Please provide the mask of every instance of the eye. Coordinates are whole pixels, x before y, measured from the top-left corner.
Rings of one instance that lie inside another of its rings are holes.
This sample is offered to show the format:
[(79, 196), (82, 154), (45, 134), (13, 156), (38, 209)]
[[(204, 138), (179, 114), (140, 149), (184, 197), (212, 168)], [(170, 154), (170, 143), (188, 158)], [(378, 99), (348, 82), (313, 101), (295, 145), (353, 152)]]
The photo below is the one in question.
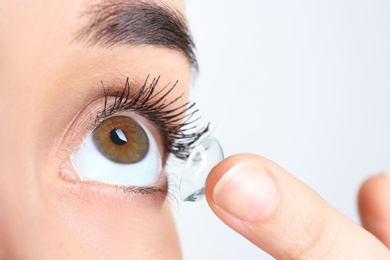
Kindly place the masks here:
[(113, 116), (100, 123), (86, 139), (82, 147), (77, 150), (71, 157), (71, 162), (82, 180), (89, 181), (95, 181), (124, 186), (147, 186), (155, 184), (160, 178), (161, 170), (162, 166), (161, 157), (157, 143), (150, 131), (140, 121), (128, 116)]

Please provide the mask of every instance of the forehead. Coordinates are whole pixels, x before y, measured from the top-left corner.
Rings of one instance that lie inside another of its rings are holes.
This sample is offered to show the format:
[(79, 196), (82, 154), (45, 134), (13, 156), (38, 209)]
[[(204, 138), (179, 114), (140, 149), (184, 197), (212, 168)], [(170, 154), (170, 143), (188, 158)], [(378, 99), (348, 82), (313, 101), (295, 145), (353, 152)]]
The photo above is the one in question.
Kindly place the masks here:
[[(67, 104), (70, 100), (76, 102), (76, 98), (68, 98), (72, 95), (101, 91), (101, 81), (114, 86), (118, 82), (122, 82), (128, 77), (135, 83), (142, 83), (149, 74), (153, 78), (162, 75), (164, 80), (162, 85), (177, 81), (182, 83), (176, 91), (187, 93), (190, 76), (190, 66), (188, 53), (178, 45), (185, 37), (189, 36), (187, 31), (167, 30), (173, 34), (171, 45), (163, 46), (159, 45), (159, 38), (148, 38), (141, 35), (126, 35), (127, 30), (123, 30), (118, 35), (115, 26), (106, 21), (115, 21), (111, 15), (103, 22), (107, 27), (92, 28), (89, 24), (99, 18), (102, 13), (95, 12), (96, 6), (108, 5), (125, 7), (131, 6), (136, 9), (139, 1), (114, 0), (106, 1), (79, 1), (75, 0), (59, 1), (29, 1), (2, 0), (0, 4), (0, 68), (0, 96), (18, 97), (23, 100), (25, 110), (30, 104), (35, 105), (39, 100), (40, 106), (36, 108), (44, 114), (52, 107), (59, 108), (61, 104)], [(183, 11), (183, 3), (179, 1), (156, 1), (157, 6), (167, 6), (174, 11)], [(156, 28), (155, 20), (151, 19), (150, 28)], [(6, 104), (11, 103), (11, 98), (0, 104), (0, 108)], [(53, 102), (63, 96), (64, 102)], [(147, 46), (138, 40), (147, 39)], [(106, 35), (97, 41), (93, 41), (100, 35)], [(115, 44), (103, 44), (108, 39)], [(80, 32), (88, 37), (79, 38)], [(130, 22), (129, 28), (136, 28)], [(109, 34), (102, 34), (108, 30)], [(156, 36), (155, 33), (147, 36)], [(143, 13), (137, 14), (142, 17)], [(35, 116), (41, 115), (37, 112)]]
[[(42, 46), (50, 42), (63, 44), (72, 42), (72, 38), (88, 38), (96, 43), (116, 42), (118, 37), (122, 44), (133, 43), (138, 44), (161, 44), (165, 40), (170, 39), (172, 43), (179, 42), (189, 35), (185, 19), (183, 15), (184, 11), (183, 2), (174, 0), (154, 2), (117, 0), (101, 1), (81, 1), (77, 0), (63, 1), (6, 1), (0, 2), (0, 27), (3, 37), (0, 36), (0, 46), (4, 47), (9, 43), (23, 45), (36, 43)], [(191, 59), (193, 55), (191, 51), (193, 43), (188, 36), (187, 50), (171, 43), (168, 47), (172, 49), (178, 49)], [(132, 36), (139, 36), (144, 31), (142, 40)], [(138, 35), (129, 35), (130, 32), (138, 32)], [(162, 32), (169, 33), (161, 38)], [(170, 27), (171, 23), (177, 27)], [(133, 40), (126, 43), (126, 39)], [(160, 35), (155, 34), (160, 31)]]
[[(25, 20), (32, 18), (35, 20), (43, 20), (35, 15), (39, 14), (41, 18), (51, 18), (55, 20), (55, 18), (72, 18), (73, 15), (87, 10), (92, 6), (101, 4), (114, 3), (146, 3), (169, 6), (184, 14), (185, 12), (185, 6), (183, 0), (161, 0), (157, 1), (145, 0), (141, 1), (137, 0), (69, 0), (65, 1), (59, 0), (2, 0), (0, 3), (0, 11), (2, 15), (0, 18), (2, 21), (11, 17), (21, 17)], [(57, 16), (61, 14), (61, 17)]]
[(82, 20), (80, 15), (97, 5), (112, 4), (134, 4), (145, 3), (163, 6), (167, 6), (185, 15), (185, 6), (183, 0), (161, 0), (157, 1), (121, 0), (68, 0), (64, 1), (58, 0), (2, 0), (0, 3), (0, 25), (5, 28), (5, 25), (19, 26), (28, 21), (33, 23), (29, 26), (40, 25), (42, 29), (59, 26), (69, 26), (70, 21), (75, 26)]

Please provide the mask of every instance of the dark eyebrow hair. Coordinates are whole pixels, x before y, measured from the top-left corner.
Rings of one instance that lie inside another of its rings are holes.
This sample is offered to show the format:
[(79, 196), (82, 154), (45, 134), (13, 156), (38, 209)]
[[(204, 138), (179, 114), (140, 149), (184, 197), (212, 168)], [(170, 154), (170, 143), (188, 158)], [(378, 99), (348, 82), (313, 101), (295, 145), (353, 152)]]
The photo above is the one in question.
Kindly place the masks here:
[(180, 51), (187, 57), (195, 70), (198, 70), (198, 65), (194, 51), (195, 46), (184, 17), (180, 12), (166, 5), (159, 5), (152, 2), (118, 0), (108, 0), (95, 5), (89, 6), (88, 10), (83, 14), (83, 19), (85, 15), (88, 22), (76, 33), (76, 40), (85, 41), (91, 45), (98, 45), (104, 47), (111, 47), (117, 45), (153, 45)]

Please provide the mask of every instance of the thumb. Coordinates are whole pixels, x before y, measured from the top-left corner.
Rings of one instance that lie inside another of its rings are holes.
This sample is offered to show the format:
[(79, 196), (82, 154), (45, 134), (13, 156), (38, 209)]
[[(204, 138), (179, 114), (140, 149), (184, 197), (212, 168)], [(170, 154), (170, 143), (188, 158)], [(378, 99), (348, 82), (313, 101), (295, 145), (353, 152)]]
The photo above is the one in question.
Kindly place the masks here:
[(389, 259), (390, 253), (384, 245), (367, 231), (355, 224), (329, 205), (311, 189), (271, 161), (257, 155), (243, 154), (229, 157), (216, 166), (209, 175), (206, 185), (206, 197), (211, 208), (220, 219), (237, 232), (277, 259)]

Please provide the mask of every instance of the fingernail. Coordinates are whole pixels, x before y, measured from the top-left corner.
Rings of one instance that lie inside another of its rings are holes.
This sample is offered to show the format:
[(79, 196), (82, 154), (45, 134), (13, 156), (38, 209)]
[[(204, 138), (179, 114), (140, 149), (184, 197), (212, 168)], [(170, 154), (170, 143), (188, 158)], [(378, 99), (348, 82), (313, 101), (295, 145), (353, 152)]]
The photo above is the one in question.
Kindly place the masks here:
[(213, 193), (213, 198), (216, 205), (237, 218), (247, 221), (255, 221), (265, 214), (268, 209), (272, 206), (275, 201), (277, 193), (275, 182), (264, 169), (261, 165), (249, 162), (242, 162), (237, 164), (225, 173), (215, 186)]

